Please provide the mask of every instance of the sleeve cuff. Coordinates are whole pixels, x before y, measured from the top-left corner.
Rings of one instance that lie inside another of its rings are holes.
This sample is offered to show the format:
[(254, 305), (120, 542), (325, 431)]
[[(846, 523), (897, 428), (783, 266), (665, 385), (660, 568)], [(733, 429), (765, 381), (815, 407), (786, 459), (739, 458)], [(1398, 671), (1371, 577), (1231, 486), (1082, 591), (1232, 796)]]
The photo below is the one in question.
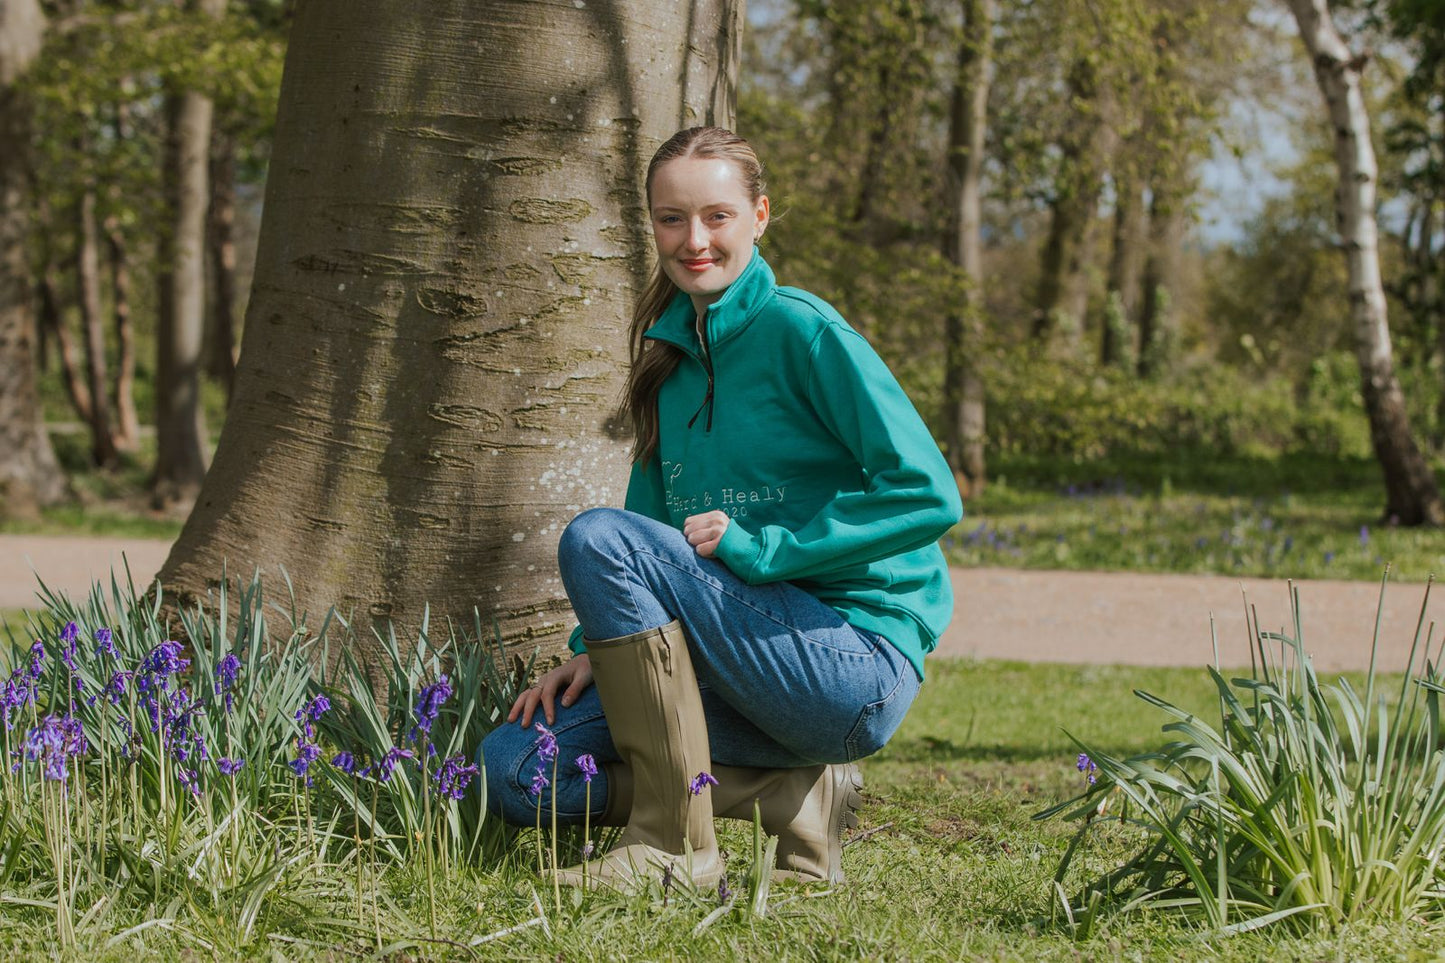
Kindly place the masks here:
[(583, 638), (583, 634), (580, 624), (573, 629), (567, 644), (569, 649), (575, 654), (580, 654), (586, 652), (585, 643)]
[(732, 519), (718, 544), (715, 554), (731, 571), (745, 581), (751, 581), (754, 567), (762, 549), (757, 537), (749, 533)]

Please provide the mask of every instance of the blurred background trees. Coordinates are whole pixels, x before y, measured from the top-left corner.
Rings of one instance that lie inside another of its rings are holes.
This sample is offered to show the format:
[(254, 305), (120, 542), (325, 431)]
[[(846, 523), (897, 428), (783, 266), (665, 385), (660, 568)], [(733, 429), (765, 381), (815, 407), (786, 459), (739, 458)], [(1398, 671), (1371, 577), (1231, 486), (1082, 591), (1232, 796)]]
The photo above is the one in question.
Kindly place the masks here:
[[(991, 458), (1023, 452), (1088, 462), (1111, 453), (1186, 450), (1264, 455), (1304, 450), (1372, 458), (1336, 211), (1333, 139), (1294, 19), (1278, 0), (751, 0), (737, 125), (768, 163), (776, 219), (763, 244), (781, 279), (824, 295), (880, 349), (926, 415), (966, 491), (982, 490)], [(150, 482), (148, 501), (185, 510), (224, 418), (244, 314), (291, 6), (282, 0), (45, 0), (45, 41), (26, 70), (7, 82), (30, 116), (22, 176), (24, 298), (40, 401), (65, 469), (118, 465)], [(1437, 467), (1445, 447), (1445, 307), (1440, 264), (1445, 231), (1445, 13), (1433, 0), (1352, 0), (1331, 5), (1354, 50), (1371, 52), (1360, 66), (1378, 164), (1379, 261), (1401, 394), (1417, 442)], [(202, 133), (181, 105), (212, 104), (204, 166), (195, 151)]]

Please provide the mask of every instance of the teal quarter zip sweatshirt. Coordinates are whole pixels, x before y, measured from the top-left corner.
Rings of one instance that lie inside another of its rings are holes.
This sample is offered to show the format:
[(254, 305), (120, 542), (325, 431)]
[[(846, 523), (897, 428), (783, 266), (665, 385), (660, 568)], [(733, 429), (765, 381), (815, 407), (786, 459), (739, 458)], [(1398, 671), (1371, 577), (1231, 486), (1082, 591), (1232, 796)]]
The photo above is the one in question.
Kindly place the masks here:
[[(624, 507), (680, 529), (688, 516), (720, 509), (731, 517), (715, 556), (749, 585), (788, 580), (833, 607), (853, 626), (878, 633), (900, 651), (923, 677), (923, 660), (952, 616), (953, 601), (947, 566), (936, 540), (961, 518), (961, 503), (952, 475), (924, 423), (884, 363), (866, 342), (825, 301), (798, 289), (780, 286), (756, 249), (746, 269), (707, 312), (700, 332), (692, 300), (681, 291), (645, 336), (680, 347), (685, 356), (659, 391), (659, 447), (650, 460), (633, 465)], [(584, 649), (579, 628), (570, 642), (575, 652)]]

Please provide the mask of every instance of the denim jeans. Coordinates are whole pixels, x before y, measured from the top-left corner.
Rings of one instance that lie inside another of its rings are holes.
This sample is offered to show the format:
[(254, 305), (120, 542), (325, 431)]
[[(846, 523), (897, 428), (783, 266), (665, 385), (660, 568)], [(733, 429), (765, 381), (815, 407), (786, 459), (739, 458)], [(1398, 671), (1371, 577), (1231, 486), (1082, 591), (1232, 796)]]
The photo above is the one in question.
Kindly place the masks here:
[[(562, 579), (585, 638), (602, 640), (633, 634), (678, 620), (684, 628), (700, 687), (713, 761), (725, 765), (782, 768), (855, 760), (878, 750), (896, 730), (921, 684), (911, 664), (881, 636), (851, 627), (834, 609), (789, 582), (749, 586), (717, 560), (700, 557), (678, 529), (632, 512), (599, 507), (578, 515), (563, 533), (558, 549)], [(558, 819), (580, 822), (587, 807), (587, 787), (574, 759), (587, 752), (599, 763), (619, 761), (594, 685), (569, 708), (558, 704), (553, 731), (560, 747), (555, 778)], [(538, 765), (535, 729), (504, 722), (482, 744), (489, 810), (511, 822), (528, 825), (536, 818), (537, 798), (529, 793)], [(600, 815), (606, 800), (605, 770), (591, 781), (591, 815)], [(543, 812), (550, 812), (552, 789), (542, 792)]]

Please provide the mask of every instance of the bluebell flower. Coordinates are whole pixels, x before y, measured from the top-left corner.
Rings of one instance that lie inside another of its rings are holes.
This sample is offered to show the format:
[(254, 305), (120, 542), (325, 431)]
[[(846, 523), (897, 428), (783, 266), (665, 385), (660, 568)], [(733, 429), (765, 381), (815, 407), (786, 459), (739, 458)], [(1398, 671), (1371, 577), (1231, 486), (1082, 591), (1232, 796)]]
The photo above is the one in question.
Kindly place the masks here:
[(348, 751), (340, 751), (332, 758), (331, 762), (332, 766), (340, 770), (348, 775), (355, 775), (356, 771), (356, 761), (354, 755)]
[(297, 756), (287, 764), (297, 776), (305, 778), (305, 785), (309, 787), (314, 783), (309, 773), (309, 766), (320, 757), (321, 751), (318, 745), (298, 737), (297, 742)]
[(95, 632), (95, 639), (97, 643), (97, 655), (105, 655), (118, 661), (121, 657), (119, 652), (114, 643), (112, 631), (108, 628), (102, 627)]
[(245, 758), (233, 759), (225, 757), (220, 757), (217, 761), (217, 768), (224, 776), (233, 776), (240, 772), (246, 762)]
[(197, 770), (183, 767), (177, 767), (177, 778), (179, 782), (195, 796), (199, 797), (201, 793), (200, 778)]
[(558, 754), (559, 750), (558, 744), (554, 733), (540, 722), (535, 722), (534, 726), (538, 734), (534, 743), (540, 760), (545, 763), (553, 761)]
[(1370, 531), (1368, 525), (1361, 525), (1359, 532), (1359, 541), (1361, 546), (1368, 546), (1370, 539)]
[(461, 799), (472, 779), (479, 774), (479, 767), (474, 764), (468, 764), (463, 754), (457, 754), (445, 760), (433, 777), (440, 795), (453, 799)]
[(590, 754), (583, 754), (574, 761), (583, 775), (584, 783), (590, 783), (593, 777), (597, 775), (598, 771), (594, 757)]
[(416, 742), (422, 733), (429, 735), (442, 706), (453, 693), (453, 689), (446, 675), (442, 675), (435, 684), (423, 687), (419, 693), (413, 711), (416, 722), (410, 732), (409, 737), (412, 742)]
[(415, 758), (413, 751), (397, 747), (392, 747), (383, 758), (372, 767), (374, 777), (380, 782), (388, 782), (392, 776), (395, 766), (404, 759), (411, 759)]
[(543, 767), (539, 765), (532, 779), (530, 790), (530, 794), (534, 797), (539, 797), (543, 789), (550, 785), (550, 783), (545, 774)]
[(79, 671), (75, 659), (79, 629), (75, 622), (71, 621), (65, 626), (60, 635), (61, 646), (60, 657), (64, 665), (72, 672)]
[(228, 713), (233, 709), (233, 691), (241, 665), (239, 658), (233, 653), (228, 653), (219, 663), (215, 670), (216, 681), (214, 690), (214, 694), (223, 696), (224, 711)]
[(718, 781), (710, 774), (705, 771), (701, 771), (691, 780), (688, 787), (690, 792), (693, 796), (698, 796), (709, 786), (713, 786), (718, 785)]
[(1092, 785), (1096, 783), (1097, 766), (1089, 756), (1085, 753), (1080, 753), (1077, 758), (1077, 762), (1076, 767), (1078, 771), (1084, 774), (1088, 785)]
[(80, 721), (72, 716), (47, 715), (42, 722), (29, 731), (21, 749), (24, 759), (28, 761), (40, 761), (44, 778), (54, 781), (65, 782), (67, 778), (69, 757), (82, 755), (89, 750), (89, 745)]
[(331, 706), (329, 699), (323, 694), (318, 694), (307, 704), (295, 712), (294, 717), (298, 724), (302, 726), (307, 739), (315, 739), (315, 733), (312, 723), (316, 722)]

